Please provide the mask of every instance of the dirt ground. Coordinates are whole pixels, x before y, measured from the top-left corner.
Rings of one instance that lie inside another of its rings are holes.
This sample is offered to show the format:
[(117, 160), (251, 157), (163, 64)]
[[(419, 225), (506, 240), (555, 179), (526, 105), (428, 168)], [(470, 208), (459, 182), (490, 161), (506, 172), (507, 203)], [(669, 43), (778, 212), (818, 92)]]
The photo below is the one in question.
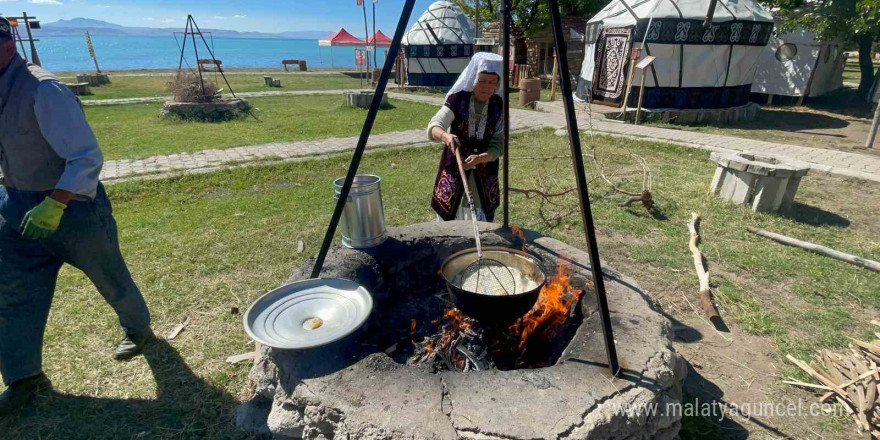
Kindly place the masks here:
[[(726, 125), (698, 124), (687, 125), (664, 123), (657, 123), (653, 125), (674, 129), (732, 136), (808, 147), (840, 150), (856, 153), (880, 156), (880, 139), (876, 140), (872, 149), (865, 148), (873, 115), (872, 107), (857, 98), (853, 89), (846, 88), (819, 98), (808, 99), (802, 106), (790, 105), (763, 106), (756, 121), (735, 123)], [(593, 114), (600, 117), (610, 113), (618, 113), (620, 109), (599, 105), (592, 105)]]
[[(684, 385), (685, 401), (719, 405), (728, 409), (724, 417), (703, 417), (697, 424), (707, 425), (706, 434), (683, 433), (681, 438), (754, 440), (785, 439), (838, 440), (868, 438), (855, 432), (855, 425), (845, 416), (811, 415), (810, 411), (821, 411), (821, 407), (810, 408), (819, 399), (815, 393), (781, 383), (790, 376), (793, 367), (780, 354), (780, 347), (769, 338), (746, 333), (741, 326), (729, 319), (713, 324), (705, 318), (698, 302), (696, 280), (691, 286), (668, 276), (666, 269), (633, 261), (624, 256), (623, 250), (645, 237), (605, 235), (600, 231), (600, 246), (610, 265), (633, 276), (656, 302), (673, 325), (675, 349), (690, 363), (689, 373)], [(846, 217), (846, 225), (870, 235), (880, 233), (880, 223), (875, 214), (880, 206), (868, 196), (856, 194), (855, 185), (845, 179), (817, 176), (826, 190), (843, 197), (823, 199), (823, 208)], [(768, 283), (755, 279), (747, 272), (719, 264), (713, 265), (710, 257), (709, 269), (713, 287), (722, 280), (731, 281), (765, 297), (774, 298), (773, 303), (796, 307), (804, 300), (786, 288), (795, 280), (782, 280)], [(855, 320), (867, 322), (878, 318), (876, 310), (853, 304), (849, 309)], [(787, 408), (791, 405), (799, 406), (802, 415), (772, 414), (766, 405), (781, 405)], [(848, 203), (873, 204), (873, 209), (855, 209)], [(724, 319), (726, 310), (721, 307), (720, 312)]]

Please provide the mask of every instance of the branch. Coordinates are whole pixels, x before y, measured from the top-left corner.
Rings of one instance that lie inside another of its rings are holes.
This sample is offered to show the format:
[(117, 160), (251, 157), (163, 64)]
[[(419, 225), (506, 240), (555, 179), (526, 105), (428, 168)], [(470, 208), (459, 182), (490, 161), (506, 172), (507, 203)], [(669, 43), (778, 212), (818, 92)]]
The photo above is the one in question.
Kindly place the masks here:
[(823, 246), (812, 243), (799, 240), (779, 234), (755, 228), (747, 227), (748, 231), (752, 233), (775, 241), (786, 245), (800, 248), (868, 269), (875, 272), (880, 272), (880, 262), (878, 262), (842, 252)]
[(699, 279), (700, 297), (701, 306), (710, 320), (719, 319), (720, 317), (717, 309), (713, 303), (711, 293), (709, 281), (709, 274), (704, 264), (705, 257), (699, 249), (698, 245), (700, 238), (698, 227), (700, 217), (696, 212), (692, 212), (691, 218), (687, 225), (688, 226), (690, 238), (689, 243), (689, 247), (692, 254), (695, 268)]
[(524, 194), (528, 200), (536, 196), (540, 196), (545, 199), (562, 196), (572, 192), (578, 188), (571, 188), (562, 192), (549, 194), (540, 190), (532, 189), (527, 190), (511, 187), (510, 186), (509, 191), (517, 193)]

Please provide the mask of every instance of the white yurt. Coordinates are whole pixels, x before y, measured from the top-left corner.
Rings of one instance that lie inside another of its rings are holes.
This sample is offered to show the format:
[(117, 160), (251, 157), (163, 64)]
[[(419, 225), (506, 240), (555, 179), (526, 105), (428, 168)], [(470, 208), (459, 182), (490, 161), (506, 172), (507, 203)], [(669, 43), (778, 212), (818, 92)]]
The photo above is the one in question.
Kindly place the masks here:
[[(620, 106), (624, 98), (632, 48), (641, 48), (640, 57), (653, 56), (657, 58), (647, 70), (643, 107), (647, 109), (726, 109), (747, 105), (758, 59), (772, 33), (773, 17), (754, 0), (717, 0), (711, 25), (704, 29), (704, 21), (709, 10), (710, 0), (613, 0), (609, 5), (589, 20), (586, 29), (586, 51), (578, 86), (578, 98)], [(636, 107), (640, 74), (635, 73), (629, 107)]]
[(475, 25), (459, 7), (448, 1), (439, 1), (430, 5), (404, 37), (402, 43), (405, 49), (407, 76), (409, 85), (440, 87), (452, 86), (469, 62), (474, 50)]
[(843, 87), (843, 75), (845, 60), (842, 41), (833, 41), (827, 42), (818, 40), (815, 33), (800, 28), (791, 32), (779, 35), (774, 32), (759, 58), (757, 71), (751, 91), (756, 94), (777, 95), (795, 97), (820, 96)]

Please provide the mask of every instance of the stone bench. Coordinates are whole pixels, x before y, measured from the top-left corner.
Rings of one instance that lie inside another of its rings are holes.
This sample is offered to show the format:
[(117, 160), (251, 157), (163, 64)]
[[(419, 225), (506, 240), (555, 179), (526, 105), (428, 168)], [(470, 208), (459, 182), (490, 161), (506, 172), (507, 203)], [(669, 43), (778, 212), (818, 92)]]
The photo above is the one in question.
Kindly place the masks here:
[(108, 74), (77, 74), (76, 79), (77, 83), (86, 83), (90, 86), (96, 87), (111, 83)]
[(730, 154), (712, 152), (709, 158), (718, 165), (709, 191), (733, 203), (750, 205), (752, 211), (761, 212), (787, 211), (791, 208), (801, 180), (809, 171), (809, 167), (786, 162), (774, 157), (745, 152)]
[(89, 86), (89, 83), (85, 82), (81, 82), (79, 83), (69, 84), (65, 84), (75, 95), (80, 96), (87, 95), (91, 95), (92, 93)]
[(280, 88), (281, 86), (281, 80), (279, 79), (274, 79), (270, 76), (264, 76), (264, 81), (266, 86), (269, 87), (273, 87)]

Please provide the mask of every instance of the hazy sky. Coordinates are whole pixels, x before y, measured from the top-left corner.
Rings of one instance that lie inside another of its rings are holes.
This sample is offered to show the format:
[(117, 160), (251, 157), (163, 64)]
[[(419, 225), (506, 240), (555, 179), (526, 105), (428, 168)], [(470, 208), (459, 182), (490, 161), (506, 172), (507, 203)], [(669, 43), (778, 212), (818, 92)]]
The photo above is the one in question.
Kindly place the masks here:
[[(248, 31), (273, 32), (304, 30), (333, 30), (344, 27), (357, 36), (363, 34), (363, 11), (353, 0), (140, 0), (0, 0), (0, 14), (13, 16), (25, 11), (44, 22), (81, 17), (97, 19), (128, 26), (165, 27), (182, 27), (185, 23), (187, 14), (193, 14), (200, 27), (204, 27)], [(394, 31), (404, 0), (377, 0), (377, 28), (390, 35)], [(433, 0), (417, 0), (410, 23), (414, 22)], [(365, 0), (372, 28), (371, 0)]]

